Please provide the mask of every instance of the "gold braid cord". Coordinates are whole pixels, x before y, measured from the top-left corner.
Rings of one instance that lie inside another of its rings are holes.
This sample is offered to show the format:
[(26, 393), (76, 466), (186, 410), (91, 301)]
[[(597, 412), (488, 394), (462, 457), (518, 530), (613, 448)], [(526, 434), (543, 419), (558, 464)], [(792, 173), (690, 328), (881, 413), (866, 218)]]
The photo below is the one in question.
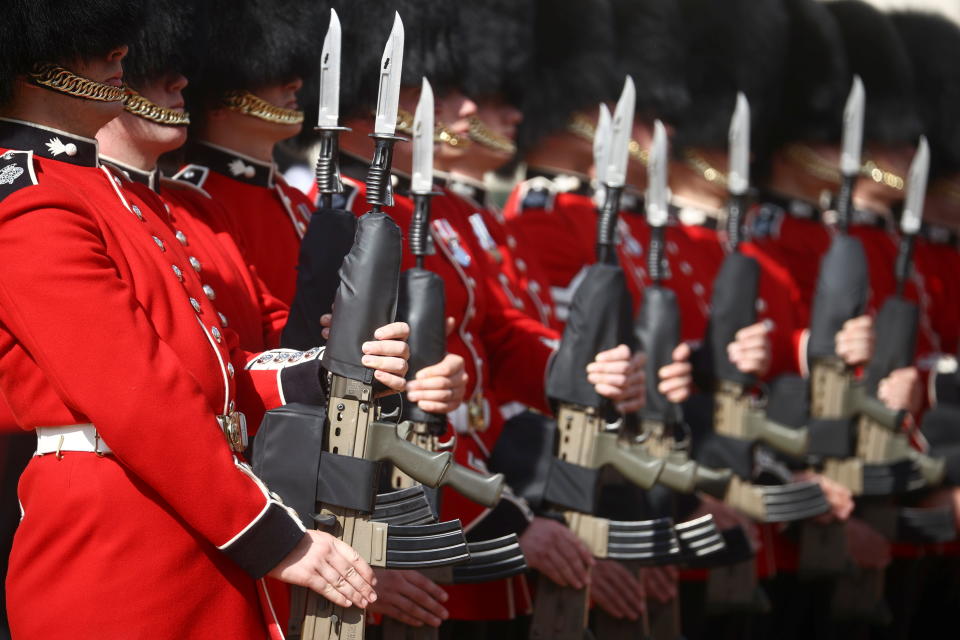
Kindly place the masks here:
[(714, 167), (705, 159), (701, 156), (691, 151), (685, 152), (685, 160), (688, 166), (700, 173), (705, 180), (712, 183), (725, 186), (727, 185), (727, 175)]
[[(454, 133), (440, 123), (435, 124), (434, 138), (435, 142), (442, 143), (454, 148), (464, 148), (470, 145), (470, 140)], [(402, 108), (398, 108), (397, 123), (397, 130), (402, 133), (413, 136), (413, 126), (415, 115)]]
[[(812, 175), (820, 179), (838, 184), (841, 178), (840, 171), (810, 147), (802, 144), (793, 144), (786, 148), (786, 156), (799, 164)], [(860, 174), (864, 177), (868, 178), (875, 182), (899, 191), (903, 190), (905, 182), (902, 177), (890, 171), (885, 170), (872, 160), (866, 160), (861, 167)]]
[(480, 119), (472, 115), (469, 119), (469, 136), (470, 140), (487, 148), (500, 153), (512, 155), (516, 152), (516, 146), (509, 138), (491, 130)]
[[(596, 128), (590, 119), (585, 115), (579, 112), (574, 114), (567, 128), (568, 131), (579, 137), (592, 143), (596, 134)], [(637, 140), (631, 139), (628, 144), (628, 153), (631, 158), (638, 161), (645, 166), (648, 166), (649, 156), (647, 150), (643, 149)]]
[(127, 88), (128, 95), (124, 105), (124, 109), (134, 115), (159, 124), (171, 126), (186, 126), (190, 124), (189, 114), (160, 106), (144, 97), (132, 89)]
[(126, 93), (123, 88), (102, 83), (82, 77), (60, 66), (50, 63), (36, 65), (30, 73), (28, 78), (35, 84), (78, 98), (104, 102), (119, 102), (125, 99)]
[(246, 91), (231, 91), (224, 95), (224, 105), (230, 109), (272, 123), (288, 125), (300, 124), (305, 120), (303, 111), (278, 107)]

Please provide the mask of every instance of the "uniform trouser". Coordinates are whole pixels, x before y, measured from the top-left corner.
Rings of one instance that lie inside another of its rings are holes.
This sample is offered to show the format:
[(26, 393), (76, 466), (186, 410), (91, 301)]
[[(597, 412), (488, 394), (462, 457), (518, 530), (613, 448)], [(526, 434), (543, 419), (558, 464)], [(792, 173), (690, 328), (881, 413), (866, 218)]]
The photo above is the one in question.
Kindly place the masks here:
[(956, 614), (960, 607), (960, 557), (933, 555), (915, 559), (895, 559), (887, 573), (887, 599), (895, 617), (894, 624), (888, 629), (878, 629), (873, 637), (885, 640), (889, 638), (931, 638), (952, 637), (956, 635)]
[(15, 531), (20, 519), (20, 511), (17, 495), (17, 487), (20, 476), (36, 448), (36, 437), (34, 433), (0, 434), (0, 640), (5, 640), (9, 638), (5, 600), (5, 582), (9, 556)]
[(707, 581), (681, 580), (678, 584), (680, 604), (681, 627), (685, 640), (747, 640), (756, 637), (752, 632), (755, 615), (735, 613), (720, 615), (706, 615)]
[[(513, 620), (489, 621), (449, 620), (444, 622), (439, 629), (439, 640), (527, 640), (529, 634), (530, 616), (521, 616)], [(369, 625), (366, 630), (366, 640), (382, 640), (381, 626), (377, 625)]]

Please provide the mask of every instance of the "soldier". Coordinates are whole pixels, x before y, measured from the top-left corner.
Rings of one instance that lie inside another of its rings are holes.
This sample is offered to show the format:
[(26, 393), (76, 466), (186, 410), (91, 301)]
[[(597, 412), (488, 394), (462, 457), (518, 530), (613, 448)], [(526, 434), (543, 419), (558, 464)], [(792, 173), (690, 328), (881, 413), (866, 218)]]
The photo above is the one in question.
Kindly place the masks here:
[[(431, 228), (437, 254), (426, 257), (425, 266), (443, 278), (446, 291), (446, 314), (454, 318), (454, 330), (448, 337), (448, 351), (464, 355), (470, 380), (465, 407), (449, 417), (457, 435), (456, 458), (463, 463), (482, 469), (504, 425), (497, 405), (512, 399), (548, 412), (544, 390), (544, 374), (558, 334), (511, 306), (505, 306), (489, 290), (487, 252), (477, 251), (469, 238), (474, 233), (461, 208), (448, 198), (434, 199)], [(406, 22), (406, 46), (400, 102), (401, 109), (412, 113), (424, 75), (430, 80), (439, 95), (464, 102), (450, 91), (457, 86), (457, 72), (449, 55), (451, 31), (456, 19), (450, 4), (421, 1), (384, 5), (350, 0), (337, 8), (344, 26), (343, 59), (352, 61), (357, 71), (341, 86), (342, 112), (351, 131), (341, 137), (342, 159), (347, 205), (358, 214), (364, 212), (365, 177), (372, 148), (367, 135), (373, 130), (370, 115), (376, 102), (376, 74), (358, 72), (363, 69), (376, 69), (394, 6)], [(504, 500), (494, 511), (486, 511), (451, 492), (443, 493), (441, 517), (460, 517), (471, 537), (488, 538), (493, 530), (517, 531), (529, 565), (566, 584), (582, 585), (592, 560), (584, 547), (560, 523), (530, 516), (515, 498)], [(487, 637), (507, 629), (510, 620), (529, 610), (529, 595), (523, 579), (472, 585), (443, 586), (450, 598), (445, 603), (428, 587), (416, 594), (416, 606), (409, 605), (409, 597), (398, 597), (384, 613), (428, 625), (440, 623), (437, 611), (446, 611), (451, 619), (440, 631), (455, 637)], [(640, 377), (634, 370), (625, 346), (600, 355), (594, 365), (597, 390), (629, 407), (635, 403)], [(401, 142), (394, 150), (394, 205), (386, 209), (403, 229), (407, 229), (414, 208), (409, 194), (410, 149)], [(439, 113), (459, 111), (441, 100)], [(350, 29), (353, 24), (375, 24), (375, 29)], [(409, 576), (393, 575), (388, 580), (409, 580)], [(407, 254), (404, 265), (411, 265), (414, 259)], [(398, 587), (397, 592), (412, 593), (409, 589)]]
[[(13, 45), (0, 77), (0, 147), (5, 160), (0, 205), (0, 243), (4, 251), (0, 387), (19, 424), (38, 433), (37, 450), (19, 485), (23, 516), (11, 554), (8, 609), (15, 637), (124, 637), (162, 634), (172, 638), (205, 633), (236, 638), (262, 638), (275, 623), (268, 607), (259, 612), (264, 575), (309, 587), (339, 603), (365, 606), (376, 599), (373, 574), (356, 552), (327, 534), (307, 531), (252, 473), (241, 455), (244, 420), (237, 407), (252, 412), (286, 401), (304, 400), (322, 394), (315, 354), (285, 367), (281, 390), (276, 371), (251, 371), (232, 331), (224, 327), (158, 201), (138, 195), (100, 163), (94, 133), (121, 112), (125, 94), (122, 85), (125, 38), (139, 27), (139, 6), (133, 3), (79, 2), (69, 5), (35, 1), (14, 4), (3, 24), (2, 40)], [(401, 358), (383, 358), (383, 366), (402, 376), (405, 366)], [(404, 338), (405, 326), (386, 327), (383, 338)], [(386, 376), (387, 385), (402, 389), (402, 377)]]
[(305, 77), (316, 75), (317, 44), (309, 38), (314, 6), (292, 0), (280, 4), (263, 0), (226, 1), (209, 3), (210, 16), (231, 15), (230, 20), (211, 20), (203, 38), (204, 53), (202, 66), (196, 70), (188, 97), (192, 118), (191, 144), (185, 154), (187, 164), (174, 177), (204, 189), (228, 211), (240, 235), (236, 240), (272, 294), (288, 305), (293, 300), (300, 243), (314, 209), (303, 193), (287, 184), (274, 165), (273, 154), (275, 144), (299, 134), (304, 116), (297, 106), (297, 94)]

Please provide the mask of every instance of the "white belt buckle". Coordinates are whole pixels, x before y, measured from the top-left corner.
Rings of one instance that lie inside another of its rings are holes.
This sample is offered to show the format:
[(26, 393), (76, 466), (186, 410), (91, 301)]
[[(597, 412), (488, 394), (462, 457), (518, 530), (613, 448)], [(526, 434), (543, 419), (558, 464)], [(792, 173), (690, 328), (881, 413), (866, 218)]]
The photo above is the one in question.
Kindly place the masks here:
[(233, 411), (227, 414), (217, 415), (217, 421), (226, 438), (231, 451), (238, 453), (245, 451), (248, 446), (248, 434), (245, 414), (237, 411)]

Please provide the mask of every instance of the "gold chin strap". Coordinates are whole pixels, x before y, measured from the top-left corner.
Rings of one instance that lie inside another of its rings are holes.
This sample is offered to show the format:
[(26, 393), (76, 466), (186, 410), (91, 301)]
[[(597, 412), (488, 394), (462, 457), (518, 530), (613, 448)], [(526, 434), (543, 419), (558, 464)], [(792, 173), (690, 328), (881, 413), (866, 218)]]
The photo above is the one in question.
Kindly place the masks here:
[(905, 184), (904, 178), (890, 171), (884, 170), (872, 160), (866, 160), (861, 168), (860, 172), (862, 176), (869, 178), (878, 184), (882, 184), (895, 190), (902, 191)]
[(225, 94), (224, 99), (224, 105), (230, 109), (269, 122), (278, 124), (291, 125), (301, 124), (304, 120), (304, 114), (301, 110), (288, 109), (276, 106), (258, 97), (247, 91), (232, 91)]
[(190, 124), (189, 113), (177, 111), (154, 103), (128, 87), (126, 100), (124, 104), (124, 109), (134, 115), (162, 125), (175, 126), (186, 126)]
[[(568, 131), (579, 137), (592, 143), (596, 134), (596, 129), (592, 121), (584, 114), (577, 112), (573, 116), (567, 128)], [(635, 139), (631, 139), (628, 144), (628, 153), (631, 158), (638, 161), (644, 166), (648, 166), (649, 156), (648, 151), (642, 148), (639, 142)]]
[[(784, 149), (787, 157), (801, 165), (810, 174), (822, 180), (839, 184), (841, 179), (840, 171), (835, 165), (829, 162), (809, 146), (801, 144), (791, 144)], [(896, 190), (903, 190), (905, 182), (903, 178), (897, 174), (883, 169), (872, 160), (865, 160), (859, 174), (875, 182)]]
[(485, 123), (475, 116), (469, 117), (469, 131), (468, 133), (470, 140), (493, 151), (509, 155), (513, 155), (516, 151), (516, 146), (512, 140), (500, 134), (489, 129)]
[[(448, 129), (441, 123), (437, 123), (435, 127), (434, 140), (454, 148), (465, 148), (469, 146), (471, 142), (468, 138), (462, 137), (454, 133)], [(406, 135), (413, 136), (413, 123), (415, 118), (414, 114), (402, 108), (398, 108), (397, 123), (397, 130)]]
[(60, 66), (51, 63), (37, 64), (29, 74), (30, 82), (74, 97), (96, 101), (107, 102), (119, 102), (125, 99), (126, 93), (123, 88), (102, 83), (82, 77)]
[(711, 183), (723, 186), (727, 186), (727, 175), (714, 167), (704, 158), (692, 151), (686, 151), (684, 154), (686, 164), (701, 174), (704, 179)]

